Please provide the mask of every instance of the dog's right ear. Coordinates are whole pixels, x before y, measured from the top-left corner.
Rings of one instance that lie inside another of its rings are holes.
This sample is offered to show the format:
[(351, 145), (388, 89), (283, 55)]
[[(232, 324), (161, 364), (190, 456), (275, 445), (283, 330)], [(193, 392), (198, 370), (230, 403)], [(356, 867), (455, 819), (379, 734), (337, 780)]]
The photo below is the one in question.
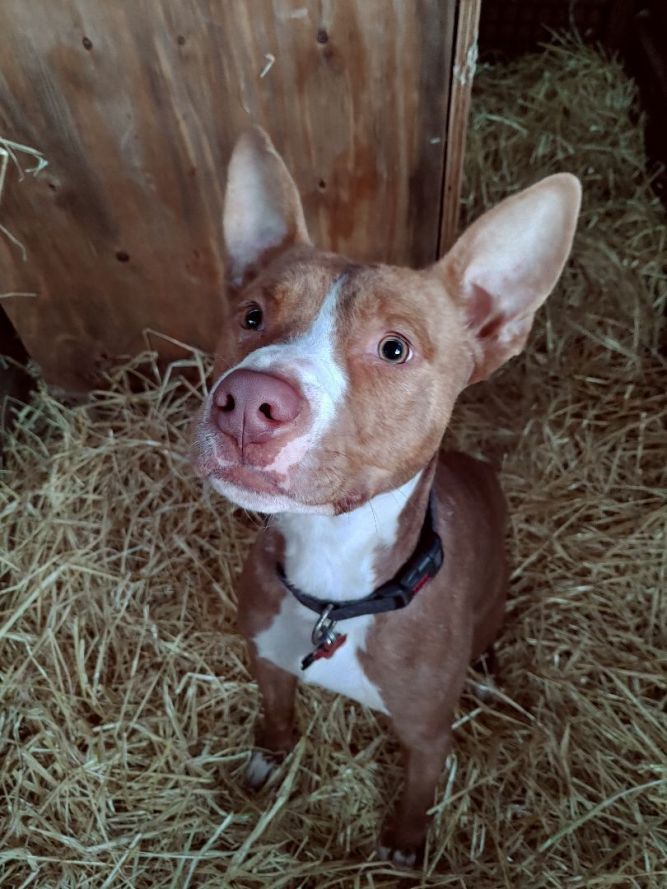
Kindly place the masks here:
[(547, 177), (536, 184), (508, 198), (482, 216), (464, 232), (449, 252), (433, 269), (444, 281), (450, 294), (462, 309), (466, 326), (473, 335), (475, 365), (469, 383), (484, 379), (506, 361), (524, 348), (537, 310), (554, 287), (569, 255), (575, 231), (581, 198), (581, 185), (575, 176), (564, 172)]
[(242, 134), (235, 145), (229, 165), (223, 216), (224, 239), (227, 253), (228, 276), (233, 286), (240, 286), (250, 272), (255, 272), (269, 259), (278, 252), (297, 243), (310, 243), (298, 190), (288, 170), (265, 131), (256, 126)]

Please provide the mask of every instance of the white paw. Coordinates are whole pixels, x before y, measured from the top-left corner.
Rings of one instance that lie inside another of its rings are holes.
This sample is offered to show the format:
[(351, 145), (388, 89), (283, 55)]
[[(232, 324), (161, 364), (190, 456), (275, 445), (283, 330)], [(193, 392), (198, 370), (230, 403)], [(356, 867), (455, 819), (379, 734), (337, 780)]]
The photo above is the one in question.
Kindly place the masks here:
[(279, 762), (268, 756), (262, 750), (254, 750), (246, 767), (245, 775), (245, 779), (248, 785), (255, 790), (261, 788), (271, 775), (276, 771), (279, 766)]
[(417, 855), (415, 851), (410, 852), (379, 845), (378, 848), (378, 856), (382, 861), (386, 861), (400, 867), (410, 868), (415, 867)]

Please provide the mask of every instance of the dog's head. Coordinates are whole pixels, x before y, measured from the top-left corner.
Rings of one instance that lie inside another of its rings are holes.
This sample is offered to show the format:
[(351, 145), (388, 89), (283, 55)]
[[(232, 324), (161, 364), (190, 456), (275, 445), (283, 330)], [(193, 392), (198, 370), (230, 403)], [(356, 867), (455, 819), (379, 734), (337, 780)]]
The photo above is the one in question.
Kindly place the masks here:
[(423, 468), (438, 448), (457, 396), (467, 385), (485, 378), (524, 347), (536, 312), (557, 281), (571, 248), (580, 200), (579, 180), (568, 174), (553, 175), (506, 200), (474, 222), (442, 260), (424, 270), (362, 264), (316, 249), (310, 242), (296, 185), (266, 134), (256, 127), (239, 138), (230, 162), (224, 212), (224, 234), (228, 261), (230, 309), (216, 359), (214, 382), (198, 420), (195, 437), (197, 471), (236, 504), (264, 512), (346, 512), (379, 493), (400, 486)]

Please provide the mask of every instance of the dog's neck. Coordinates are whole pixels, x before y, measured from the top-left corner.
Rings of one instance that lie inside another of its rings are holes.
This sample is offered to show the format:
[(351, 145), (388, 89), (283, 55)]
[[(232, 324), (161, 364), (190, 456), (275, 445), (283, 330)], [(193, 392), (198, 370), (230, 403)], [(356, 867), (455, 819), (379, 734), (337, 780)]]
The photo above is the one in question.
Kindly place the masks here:
[(435, 459), (406, 483), (397, 488), (378, 495), (352, 511), (335, 516), (288, 513), (276, 515), (274, 523), (284, 539), (284, 569), (289, 582), (304, 592), (323, 600), (333, 602), (367, 596), (379, 585), (392, 577), (415, 549), (426, 511), (435, 468)]

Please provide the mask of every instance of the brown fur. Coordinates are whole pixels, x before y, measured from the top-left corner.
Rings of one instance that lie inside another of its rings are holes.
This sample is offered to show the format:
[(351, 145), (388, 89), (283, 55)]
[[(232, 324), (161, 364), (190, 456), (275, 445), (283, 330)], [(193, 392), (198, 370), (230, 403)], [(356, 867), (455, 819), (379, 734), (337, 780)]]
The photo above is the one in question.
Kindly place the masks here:
[[(361, 657), (363, 668), (378, 687), (390, 713), (393, 727), (404, 748), (406, 757), (406, 780), (399, 806), (382, 839), (383, 846), (402, 850), (420, 848), (427, 828), (426, 810), (433, 804), (436, 783), (451, 743), (451, 722), (463, 685), (467, 667), (493, 643), (502, 623), (507, 589), (507, 572), (504, 545), (505, 508), (503, 495), (490, 467), (463, 454), (447, 453), (438, 460), (434, 481), (437, 498), (438, 528), (443, 543), (445, 558), (441, 572), (419, 592), (409, 607), (393, 614), (378, 615), (368, 639), (366, 653)], [(405, 519), (406, 534), (398, 533), (404, 549), (414, 546), (421, 522), (415, 521), (425, 507), (426, 485), (415, 494), (422, 506)]]

